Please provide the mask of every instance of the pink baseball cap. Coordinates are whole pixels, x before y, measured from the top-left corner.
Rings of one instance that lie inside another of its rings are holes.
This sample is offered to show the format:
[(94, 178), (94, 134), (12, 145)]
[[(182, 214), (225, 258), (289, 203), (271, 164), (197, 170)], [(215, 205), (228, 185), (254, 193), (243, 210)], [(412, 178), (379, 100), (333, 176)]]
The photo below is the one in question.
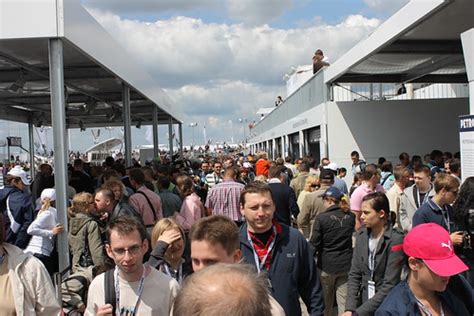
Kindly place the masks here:
[(412, 228), (405, 237), (403, 243), (403, 250), (406, 255), (423, 260), (430, 270), (436, 274), (443, 277), (447, 277), (458, 274), (464, 271), (468, 270), (468, 268), (458, 256), (454, 252), (454, 247), (451, 241), (449, 233), (444, 228), (437, 224), (433, 223), (425, 223)]

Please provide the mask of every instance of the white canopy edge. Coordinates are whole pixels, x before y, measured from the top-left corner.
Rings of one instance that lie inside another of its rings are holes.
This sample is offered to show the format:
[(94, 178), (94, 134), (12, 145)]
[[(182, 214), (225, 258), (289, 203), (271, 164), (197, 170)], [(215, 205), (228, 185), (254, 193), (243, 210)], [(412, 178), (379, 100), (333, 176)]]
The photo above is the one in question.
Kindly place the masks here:
[(370, 56), (391, 43), (415, 25), (419, 23), (424, 19), (449, 2), (448, 0), (415, 0), (408, 3), (402, 8), (388, 19), (381, 25), (366, 39), (360, 42), (356, 45), (324, 71), (324, 82), (328, 83), (332, 82), (345, 73), (351, 68), (355, 66)]

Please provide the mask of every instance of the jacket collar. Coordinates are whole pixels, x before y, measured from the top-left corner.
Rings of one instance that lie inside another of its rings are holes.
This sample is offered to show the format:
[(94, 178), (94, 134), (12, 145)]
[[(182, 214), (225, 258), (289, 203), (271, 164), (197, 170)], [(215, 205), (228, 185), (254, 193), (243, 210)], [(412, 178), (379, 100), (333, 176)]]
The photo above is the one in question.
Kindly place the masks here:
[[(289, 228), (275, 221), (274, 222), (275, 227), (276, 225), (277, 235), (275, 239), (275, 247), (282, 240), (284, 240), (289, 234)], [(241, 243), (245, 244), (247, 247), (252, 248), (248, 240), (247, 230), (248, 228), (247, 223), (244, 223), (240, 228), (240, 239)]]

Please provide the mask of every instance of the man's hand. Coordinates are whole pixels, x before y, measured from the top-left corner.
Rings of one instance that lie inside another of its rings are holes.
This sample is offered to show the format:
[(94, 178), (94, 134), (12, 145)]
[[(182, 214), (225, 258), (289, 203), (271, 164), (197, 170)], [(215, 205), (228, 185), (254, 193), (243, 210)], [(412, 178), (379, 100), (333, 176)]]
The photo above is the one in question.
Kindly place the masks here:
[(452, 242), (455, 246), (461, 245), (463, 241), (463, 233), (462, 231), (458, 231), (450, 234), (450, 238)]
[(113, 316), (112, 311), (113, 313), (113, 308), (111, 304), (107, 304), (99, 307), (96, 315), (99, 316), (109, 316), (107, 315)]
[(343, 313), (339, 316), (352, 316), (352, 311), (347, 311)]

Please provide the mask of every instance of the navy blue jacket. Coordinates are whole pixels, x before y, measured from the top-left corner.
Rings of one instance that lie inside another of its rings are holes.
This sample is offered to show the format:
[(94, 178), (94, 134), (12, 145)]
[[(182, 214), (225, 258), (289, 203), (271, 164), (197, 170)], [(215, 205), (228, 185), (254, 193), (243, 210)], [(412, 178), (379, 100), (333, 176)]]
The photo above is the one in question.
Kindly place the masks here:
[[(6, 186), (0, 190), (0, 211), (3, 213), (6, 236), (5, 241), (14, 245), (22, 249), (26, 248), (31, 237), (31, 236), (27, 234), (27, 229), (34, 219), (34, 209), (31, 197), (28, 193), (24, 192), (13, 186)], [(9, 202), (9, 206), (12, 217), (10, 218), (7, 213), (7, 199)], [(1, 226), (0, 229), (4, 229)]]
[[(402, 281), (392, 289), (381, 305), (376, 311), (375, 315), (380, 316), (393, 315), (422, 316), (422, 315), (418, 306), (415, 298), (406, 281)], [(449, 310), (450, 315), (462, 316), (470, 314), (461, 300), (460, 300), (448, 290), (439, 294), (440, 299), (444, 308)]]
[(290, 226), (291, 224), (291, 214), (295, 219), (298, 215), (300, 210), (297, 204), (297, 200), (296, 195), (293, 189), (287, 185), (283, 183), (274, 183), (270, 182), (269, 186), (272, 192), (272, 195), (275, 206), (275, 210), (274, 217), (278, 222)]
[(452, 206), (448, 205), (444, 205), (444, 209), (449, 215), (449, 224), (448, 226), (445, 220), (442, 211), (438, 205), (430, 198), (426, 203), (422, 204), (414, 214), (412, 223), (412, 227), (425, 223), (435, 223), (441, 226), (446, 229), (450, 233), (454, 231), (453, 214), (453, 210)]
[[(272, 258), (268, 277), (271, 283), (271, 293), (275, 299), (283, 308), (287, 316), (301, 315), (301, 310), (299, 300), (300, 295), (307, 307), (309, 315), (323, 315), (324, 311), (324, 303), (323, 294), (314, 258), (314, 251), (300, 232), (285, 225), (281, 225), (281, 230), (277, 234), (272, 254)], [(248, 242), (247, 223), (241, 226), (240, 235), (240, 245), (244, 262), (252, 265), (256, 267), (255, 259), (252, 245)]]

